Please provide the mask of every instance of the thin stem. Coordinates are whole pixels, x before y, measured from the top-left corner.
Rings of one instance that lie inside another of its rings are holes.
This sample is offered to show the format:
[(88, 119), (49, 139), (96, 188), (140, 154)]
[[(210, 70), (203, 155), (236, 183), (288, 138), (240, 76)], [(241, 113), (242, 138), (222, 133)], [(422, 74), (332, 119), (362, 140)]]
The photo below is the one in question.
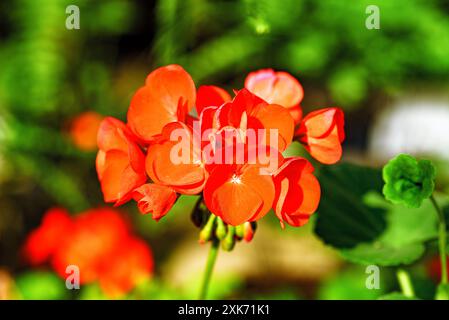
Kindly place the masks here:
[(207, 294), (211, 278), (212, 273), (216, 260), (216, 258), (218, 253), (219, 245), (219, 241), (215, 240), (212, 240), (212, 241), (209, 253), (207, 260), (206, 266), (203, 277), (203, 281), (201, 286), (201, 290), (199, 295), (199, 299), (202, 300), (206, 299)]
[(439, 220), (439, 251), (441, 262), (441, 284), (447, 284), (448, 282), (447, 272), (446, 249), (446, 241), (447, 237), (446, 230), (446, 224), (445, 217), (443, 212), (436, 201), (433, 195), (430, 198), (430, 199), (434, 207), (437, 212)]
[(414, 289), (409, 275), (406, 271), (402, 269), (398, 269), (397, 274), (398, 281), (401, 288), (402, 293), (407, 297), (411, 298), (415, 296)]

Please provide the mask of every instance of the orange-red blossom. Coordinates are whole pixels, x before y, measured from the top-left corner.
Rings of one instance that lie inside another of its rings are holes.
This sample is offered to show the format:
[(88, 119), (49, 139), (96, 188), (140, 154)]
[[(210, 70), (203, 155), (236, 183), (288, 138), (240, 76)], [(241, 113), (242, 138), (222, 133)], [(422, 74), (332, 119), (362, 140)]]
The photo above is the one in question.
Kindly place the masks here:
[[(266, 70), (250, 73), (245, 82), (245, 88), (234, 91), (236, 96), (232, 97), (224, 90), (215, 86), (201, 86), (197, 91), (191, 77), (180, 65), (169, 65), (155, 70), (147, 77), (145, 85), (140, 88), (133, 97), (128, 111), (127, 124), (113, 118), (106, 118), (100, 127), (98, 138), (97, 170), (105, 201), (120, 205), (133, 197), (142, 213), (150, 213), (156, 221), (164, 216), (176, 201), (178, 194), (191, 195), (202, 194), (206, 205), (211, 212), (227, 223), (234, 226), (258, 220), (273, 209), (281, 222), (296, 226), (304, 225), (318, 206), (320, 198), (320, 187), (309, 161), (301, 157), (283, 158), (281, 153), (296, 139), (320, 162), (328, 164), (337, 162), (341, 157), (341, 144), (344, 138), (342, 110), (335, 108), (321, 109), (303, 117), (300, 104), (303, 97), (303, 90), (299, 82), (288, 73)], [(232, 156), (225, 161), (216, 161), (229, 151)], [(192, 108), (196, 108), (196, 117), (191, 114)], [(244, 152), (236, 156), (236, 149)], [(259, 133), (255, 142), (254, 132)]]
[(124, 218), (117, 210), (109, 208), (92, 209), (81, 213), (74, 217), (70, 216), (66, 210), (59, 208), (53, 208), (46, 212), (40, 226), (31, 232), (26, 240), (23, 250), (24, 257), (34, 267), (48, 262), (64, 280), (70, 275), (65, 272), (68, 266), (73, 265), (79, 267), (80, 285), (94, 282), (98, 282), (104, 293), (110, 297), (119, 297), (133, 289), (138, 284), (151, 276), (153, 269), (153, 260), (151, 250), (145, 242), (132, 234), (128, 224)]

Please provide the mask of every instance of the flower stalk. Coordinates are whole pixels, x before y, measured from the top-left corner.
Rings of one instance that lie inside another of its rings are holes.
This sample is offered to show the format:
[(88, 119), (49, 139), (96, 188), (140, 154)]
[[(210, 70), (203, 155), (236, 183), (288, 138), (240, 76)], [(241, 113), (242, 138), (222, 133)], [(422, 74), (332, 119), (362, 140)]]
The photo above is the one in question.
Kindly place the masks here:
[(211, 243), (209, 254), (207, 259), (206, 266), (203, 276), (203, 280), (201, 286), (199, 297), (200, 301), (206, 299), (210, 283), (213, 270), (216, 260), (218, 252), (219, 246), (219, 241), (215, 240), (214, 239)]
[(408, 298), (413, 298), (415, 295), (414, 289), (409, 275), (405, 270), (401, 269), (400, 268), (397, 272), (397, 276), (399, 284), (401, 288), (401, 290), (404, 296)]

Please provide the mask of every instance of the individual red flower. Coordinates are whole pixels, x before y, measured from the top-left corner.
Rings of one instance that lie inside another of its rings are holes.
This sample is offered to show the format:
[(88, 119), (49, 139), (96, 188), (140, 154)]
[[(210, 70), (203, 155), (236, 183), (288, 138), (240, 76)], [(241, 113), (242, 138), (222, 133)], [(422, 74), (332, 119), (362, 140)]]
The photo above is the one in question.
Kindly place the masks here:
[(254, 130), (261, 129), (265, 129), (267, 133), (267, 141), (258, 141), (259, 144), (271, 145), (268, 139), (270, 130), (276, 130), (278, 138), (277, 147), (280, 151), (284, 151), (291, 142), (293, 137), (294, 126), (294, 122), (288, 111), (280, 105), (273, 104), (269, 104), (247, 90), (243, 89), (238, 91), (234, 99), (230, 102), (223, 104), (216, 112), (215, 116), (219, 124), (219, 128), (230, 127), (239, 129), (243, 132), (249, 128)]
[[(237, 161), (238, 153), (234, 152), (234, 157), (232, 162), (228, 164), (214, 164), (209, 167), (210, 175), (203, 192), (205, 204), (211, 212), (220, 217), (224, 222), (234, 226), (242, 224), (249, 221), (257, 221), (270, 211), (275, 195), (275, 188), (272, 176), (273, 168), (269, 168), (271, 163), (279, 161), (283, 156), (276, 151), (268, 146), (255, 146), (245, 147), (243, 154), (244, 162), (242, 163)], [(259, 156), (259, 150), (263, 148), (265, 149), (266, 162), (261, 162), (264, 158)], [(225, 154), (227, 150), (217, 150)], [(229, 146), (225, 148), (236, 148), (236, 146)]]
[(145, 85), (138, 90), (132, 98), (128, 112), (128, 125), (136, 136), (140, 139), (146, 142), (150, 142), (161, 133), (164, 126), (170, 122), (179, 121), (184, 122), (188, 113), (195, 105), (196, 93), (194, 82), (188, 73), (180, 65), (169, 65), (157, 69), (148, 75)]
[(313, 174), (314, 169), (310, 163), (305, 159), (300, 157), (294, 157), (285, 159), (285, 160), (273, 177), (276, 190), (275, 200), (273, 206), (274, 211), (281, 222), (281, 225), (284, 226), (284, 221), (293, 226), (299, 227), (307, 223), (310, 217), (316, 210), (318, 206), (320, 198), (320, 186), (318, 181)]
[(298, 80), (288, 73), (280, 71), (276, 72), (271, 69), (263, 69), (258, 71), (249, 73), (245, 80), (245, 88), (263, 99), (269, 103), (283, 106), (286, 108), (292, 108), (298, 106), (302, 100), (304, 95), (303, 89)]
[[(42, 264), (48, 262), (62, 279), (67, 277), (66, 270), (67, 266), (72, 265), (79, 267), (80, 281), (81, 285), (98, 281), (104, 293), (111, 297), (116, 297), (127, 293), (141, 281), (150, 277), (153, 269), (153, 262), (150, 249), (145, 243), (133, 236), (128, 224), (120, 213), (113, 209), (105, 208), (87, 210), (72, 219), (63, 209), (52, 209), (45, 214), (42, 225), (30, 234), (25, 244), (24, 249), (25, 256), (29, 262)], [(60, 222), (62, 216), (64, 221), (56, 242), (54, 237), (36, 236), (36, 234), (46, 235), (54, 234), (55, 227), (54, 223)], [(57, 211), (60, 217), (55, 219)], [(40, 253), (45, 252), (45, 257)]]
[[(148, 175), (154, 183), (170, 187), (178, 193), (190, 195), (201, 192), (207, 179), (208, 175), (204, 167), (202, 159), (201, 149), (194, 144), (194, 138), (191, 129), (181, 122), (174, 122), (165, 126), (159, 140), (149, 146), (146, 159), (146, 170)], [(172, 134), (178, 135), (178, 140), (174, 141), (171, 138)]]
[(146, 179), (145, 170), (145, 158), (143, 153), (133, 138), (131, 133), (124, 123), (117, 119), (110, 117), (106, 117), (101, 124), (98, 133), (98, 145), (99, 149), (96, 161), (96, 166), (105, 202), (114, 202), (119, 205), (131, 199), (131, 195), (133, 190), (145, 183)]
[(133, 195), (134, 200), (137, 202), (140, 212), (144, 214), (152, 213), (152, 218), (157, 221), (165, 215), (171, 209), (177, 198), (176, 192), (170, 187), (153, 183), (148, 183), (150, 184), (145, 184), (134, 190)]
[(299, 123), (302, 116), (302, 109), (300, 105), (304, 95), (303, 89), (298, 80), (288, 73), (280, 71), (276, 72), (271, 69), (263, 69), (258, 71), (249, 73), (245, 80), (245, 88), (263, 99), (269, 103), (280, 105), (288, 109), (296, 123)]
[(87, 151), (93, 151), (97, 149), (97, 134), (100, 124), (104, 117), (97, 113), (92, 111), (88, 111), (80, 114), (75, 117), (72, 121), (70, 128), (70, 136), (73, 142), (80, 150)]
[(230, 165), (216, 168), (211, 175), (205, 187), (204, 196), (205, 202), (208, 208), (225, 222), (234, 226), (242, 224), (248, 221), (255, 221), (261, 218), (270, 210), (274, 196), (275, 191), (273, 182), (271, 177), (267, 175), (260, 175), (258, 166), (248, 165), (241, 168)]
[(344, 115), (342, 110), (338, 108), (325, 108), (310, 113), (302, 120), (300, 125), (295, 134), (297, 138), (305, 147), (312, 156), (319, 161), (325, 164), (333, 164), (339, 161), (342, 155), (341, 143), (345, 140), (344, 125)]

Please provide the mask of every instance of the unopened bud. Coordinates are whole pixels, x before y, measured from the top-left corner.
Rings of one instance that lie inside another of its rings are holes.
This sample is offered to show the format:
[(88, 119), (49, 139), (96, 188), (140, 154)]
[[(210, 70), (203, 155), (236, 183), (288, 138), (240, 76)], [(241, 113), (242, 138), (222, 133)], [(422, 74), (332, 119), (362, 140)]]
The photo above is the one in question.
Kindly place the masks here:
[(257, 226), (255, 222), (253, 223), (249, 222), (245, 222), (243, 226), (244, 226), (244, 235), (243, 237), (246, 242), (250, 242), (253, 238), (256, 230), (256, 226)]
[(235, 233), (238, 239), (241, 240), (244, 236), (244, 224), (242, 224), (237, 226), (236, 225)]
[(235, 232), (235, 227), (230, 225), (228, 225), (228, 230), (225, 238), (222, 242), (222, 246), (223, 250), (227, 251), (231, 251), (234, 247), (235, 243), (235, 236), (234, 238)]
[(226, 226), (219, 216), (216, 221), (217, 221), (216, 230), (216, 235), (219, 240), (223, 240), (226, 236), (227, 233)]
[(200, 232), (200, 234), (199, 239), (200, 243), (204, 243), (210, 240), (211, 239), (214, 228), (214, 225), (216, 217), (215, 215), (211, 214), (206, 224)]

